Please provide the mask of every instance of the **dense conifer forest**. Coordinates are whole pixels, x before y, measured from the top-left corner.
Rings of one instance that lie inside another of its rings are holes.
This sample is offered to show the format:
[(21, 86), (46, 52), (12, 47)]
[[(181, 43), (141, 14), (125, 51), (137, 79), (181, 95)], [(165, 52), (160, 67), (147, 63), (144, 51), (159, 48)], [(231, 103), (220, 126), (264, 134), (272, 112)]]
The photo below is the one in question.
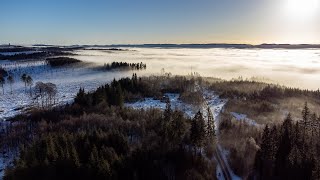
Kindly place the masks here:
[[(124, 99), (129, 100), (133, 97), (157, 95), (158, 92), (152, 91), (150, 84), (144, 82), (134, 74), (131, 78), (125, 78), (118, 81), (115, 80), (91, 93), (87, 93), (80, 89), (74, 103), (66, 106), (45, 110), (35, 110), (31, 114), (15, 117), (7, 128), (7, 134), (2, 137), (1, 145), (9, 150), (19, 145), (20, 149), (19, 157), (15, 162), (15, 166), (6, 170), (5, 179), (63, 179), (67, 178), (92, 179), (214, 179), (215, 166), (212, 157), (215, 138), (213, 118), (209, 121), (209, 125), (205, 125), (205, 120), (201, 112), (198, 112), (194, 118), (190, 119), (181, 111), (172, 110), (169, 100), (164, 111), (155, 109), (143, 110), (134, 110), (123, 106)], [(181, 83), (189, 80), (178, 78)]]
[(82, 61), (73, 58), (65, 57), (57, 57), (55, 58), (47, 58), (46, 60), (51, 67), (58, 67), (62, 66), (69, 65), (81, 62)]
[(119, 62), (114, 62), (105, 64), (104, 65), (102, 68), (104, 70), (121, 69), (127, 69), (138, 70), (142, 70), (147, 68), (146, 64), (142, 63), (143, 62), (139, 63), (135, 63)]
[[(199, 93), (207, 89), (213, 90), (223, 96), (229, 98), (232, 103), (240, 101), (256, 102), (257, 107), (266, 107), (265, 102), (273, 108), (279, 99), (290, 97), (303, 98), (318, 98), (319, 91), (308, 91), (249, 81), (235, 81), (231, 82), (207, 78), (178, 76), (170, 77), (170, 75), (161, 76), (139, 77), (134, 73), (131, 78), (123, 78), (102, 86), (91, 92), (87, 92), (81, 87), (73, 103), (63, 106), (35, 108), (28, 113), (17, 116), (8, 121), (0, 138), (1, 146), (5, 152), (17, 152), (17, 157), (13, 166), (6, 169), (4, 179), (64, 179), (68, 178), (87, 179), (215, 179), (217, 163), (214, 158), (217, 139), (213, 115), (210, 109), (197, 113), (192, 117), (187, 116), (184, 112), (171, 108), (170, 100), (163, 98), (165, 93), (179, 93), (181, 100), (191, 104), (205, 103), (205, 100), (199, 100)], [(245, 179), (319, 179), (319, 153), (320, 117), (305, 103), (298, 117), (289, 114), (283, 119), (277, 119), (278, 123), (268, 123), (264, 126), (253, 126), (234, 119), (230, 114), (233, 107), (227, 105), (221, 115), (219, 127), (219, 144), (229, 150), (229, 157), (230, 165), (234, 172)], [(123, 106), (127, 102), (136, 102), (146, 97), (160, 99), (166, 102), (166, 106), (163, 110), (157, 109), (134, 109)], [(267, 110), (258, 108), (251, 111), (259, 113)], [(250, 84), (249, 89), (235, 88)], [(278, 111), (274, 108), (267, 111), (271, 114)], [(195, 85), (201, 87), (199, 92), (194, 90)]]

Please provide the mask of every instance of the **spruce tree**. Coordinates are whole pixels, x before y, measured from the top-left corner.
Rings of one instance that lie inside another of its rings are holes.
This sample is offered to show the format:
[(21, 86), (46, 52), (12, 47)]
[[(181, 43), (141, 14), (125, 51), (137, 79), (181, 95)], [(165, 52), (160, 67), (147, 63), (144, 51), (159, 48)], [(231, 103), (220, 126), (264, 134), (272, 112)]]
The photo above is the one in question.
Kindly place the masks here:
[(306, 101), (303, 109), (302, 112), (302, 116), (303, 132), (303, 143), (305, 146), (306, 137), (306, 133), (308, 126), (309, 122), (309, 118), (310, 112), (307, 102)]
[(292, 125), (292, 120), (290, 114), (289, 114), (286, 119), (282, 125), (282, 132), (281, 134), (279, 147), (276, 155), (275, 172), (276, 176), (280, 177), (282, 179), (288, 179), (290, 171), (289, 156), (290, 153), (292, 148), (292, 137), (290, 133)]
[(192, 144), (196, 147), (200, 148), (200, 149), (204, 146), (206, 133), (205, 124), (203, 117), (201, 112), (199, 111), (195, 116), (192, 121), (191, 126), (191, 134), (190, 136)]
[(213, 140), (215, 136), (215, 128), (213, 115), (211, 110), (209, 106), (207, 108), (207, 133), (208, 140), (209, 139)]

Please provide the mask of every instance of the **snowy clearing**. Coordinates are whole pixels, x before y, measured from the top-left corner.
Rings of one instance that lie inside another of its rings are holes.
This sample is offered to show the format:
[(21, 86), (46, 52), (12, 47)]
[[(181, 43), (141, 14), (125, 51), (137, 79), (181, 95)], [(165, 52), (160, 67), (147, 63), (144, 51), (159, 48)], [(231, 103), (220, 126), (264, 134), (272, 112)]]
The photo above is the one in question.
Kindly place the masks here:
[(255, 121), (255, 120), (248, 118), (246, 114), (242, 114), (234, 112), (230, 112), (230, 113), (236, 120), (245, 122), (246, 123), (253, 126), (262, 126)]
[[(194, 116), (197, 111), (194, 107), (188, 104), (184, 103), (180, 100), (179, 99), (180, 94), (169, 93), (165, 93), (164, 96), (166, 96), (169, 98), (172, 110), (173, 109), (177, 109), (183, 111), (187, 116), (192, 117)], [(157, 108), (162, 109), (164, 110), (166, 106), (166, 103), (162, 101), (151, 98), (145, 98), (144, 100), (132, 103), (128, 103), (124, 104), (128, 107), (131, 107), (135, 109), (144, 109)]]

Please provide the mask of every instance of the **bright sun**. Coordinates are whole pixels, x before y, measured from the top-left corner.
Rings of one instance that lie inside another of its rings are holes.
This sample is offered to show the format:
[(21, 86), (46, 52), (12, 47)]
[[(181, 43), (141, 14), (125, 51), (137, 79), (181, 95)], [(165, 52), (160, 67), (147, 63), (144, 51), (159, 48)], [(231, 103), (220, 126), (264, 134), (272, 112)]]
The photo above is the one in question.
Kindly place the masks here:
[(303, 18), (301, 19), (309, 18), (313, 16), (317, 13), (319, 3), (319, 0), (287, 0), (287, 9), (290, 16), (296, 18)]

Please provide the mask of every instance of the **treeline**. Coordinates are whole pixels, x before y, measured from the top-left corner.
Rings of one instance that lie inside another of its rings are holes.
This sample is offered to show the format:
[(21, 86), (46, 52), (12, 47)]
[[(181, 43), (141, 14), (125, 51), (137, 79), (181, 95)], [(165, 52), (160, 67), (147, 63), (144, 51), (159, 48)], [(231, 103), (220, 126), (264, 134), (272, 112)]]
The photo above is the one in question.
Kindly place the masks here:
[(142, 63), (135, 63), (119, 62), (114, 62), (105, 64), (104, 65), (102, 68), (104, 70), (120, 69), (124, 69), (141, 70), (146, 69), (147, 65), (141, 62)]
[(99, 87), (96, 91), (92, 92), (85, 92), (82, 87), (77, 94), (74, 102), (83, 106), (93, 106), (98, 104), (104, 102), (110, 105), (118, 106), (122, 106), (126, 102), (132, 102), (137, 101), (145, 97), (150, 97), (158, 99), (162, 99), (164, 93), (180, 93), (182, 100), (188, 99), (187, 103), (194, 103), (200, 101), (198, 96), (195, 96), (195, 93), (187, 93), (194, 90), (194, 84), (196, 80), (192, 78), (190, 79), (181, 76), (171, 77), (158, 77), (156, 76), (152, 77), (138, 78), (136, 73), (134, 73), (131, 78), (122, 78), (118, 80), (114, 80), (109, 84), (104, 85)]
[[(318, 90), (314, 91), (310, 90), (302, 90), (298, 88), (292, 88), (275, 85), (268, 84), (259, 82), (242, 80), (238, 80), (234, 81), (224, 81), (216, 82), (211, 85), (211, 89), (218, 91), (222, 97), (229, 98), (243, 98), (243, 99), (260, 101), (267, 100), (271, 100), (274, 98), (297, 97), (298, 96), (307, 96), (316, 98), (320, 98), (320, 91)], [(242, 86), (244, 88), (238, 88)]]
[(0, 53), (0, 60), (15, 60), (32, 59), (37, 59), (47, 56), (47, 53), (45, 52), (37, 52), (33, 53), (19, 53), (12, 55), (1, 55)]
[(75, 103), (79, 104), (82, 106), (93, 106), (98, 104), (104, 102), (110, 105), (118, 106), (122, 106), (125, 101), (134, 101), (138, 100), (143, 97), (154, 96), (159, 95), (160, 92), (156, 92), (151, 90), (149, 85), (145, 82), (136, 76), (135, 72), (131, 78), (123, 78), (116, 81), (115, 79), (109, 84), (99, 87), (96, 91), (92, 92), (85, 93), (84, 89), (80, 88), (79, 92), (77, 94), (75, 99)]
[(256, 178), (259, 179), (320, 179), (320, 117), (310, 111), (306, 102), (302, 112), (302, 118), (299, 122), (294, 122), (289, 114), (280, 127), (275, 125), (271, 127), (267, 126), (265, 127), (262, 138), (262, 142), (260, 146), (260, 150), (257, 152), (254, 169)]
[(73, 58), (65, 57), (58, 57), (54, 58), (47, 58), (46, 60), (50, 66), (55, 67), (60, 67), (62, 66), (78, 63), (82, 61)]
[(12, 55), (1, 55), (0, 53), (0, 60), (17, 60), (34, 59), (39, 59), (48, 57), (53, 56), (73, 55), (72, 54), (72, 53), (60, 51), (38, 51), (40, 52), (28, 53), (19, 53)]
[(0, 48), (0, 52), (15, 52), (28, 51), (32, 51), (35, 49), (21, 46), (11, 46), (10, 48), (6, 47), (7, 48)]
[[(17, 126), (9, 127), (3, 136), (0, 143), (15, 144), (17, 140), (22, 146), (19, 157), (12, 168), (7, 169), (4, 179), (65, 179), (69, 178), (84, 179), (215, 179), (215, 164), (212, 160), (215, 136), (212, 111), (208, 108), (207, 120), (199, 111), (192, 120), (183, 115), (182, 111), (172, 110), (169, 100), (164, 111), (155, 109), (143, 110), (137, 110), (121, 107), (121, 103), (110, 106), (108, 89), (120, 86), (123, 92), (142, 93), (138, 86), (144, 87), (142, 80), (134, 75), (131, 79), (127, 78), (112, 82), (108, 88), (101, 87), (95, 92), (78, 95), (73, 104), (44, 111), (37, 111), (26, 116), (16, 117), (14, 122), (22, 122)], [(81, 98), (98, 97), (103, 94), (107, 95), (95, 105), (82, 104), (87, 101)], [(84, 93), (82, 89), (80, 93)]]

